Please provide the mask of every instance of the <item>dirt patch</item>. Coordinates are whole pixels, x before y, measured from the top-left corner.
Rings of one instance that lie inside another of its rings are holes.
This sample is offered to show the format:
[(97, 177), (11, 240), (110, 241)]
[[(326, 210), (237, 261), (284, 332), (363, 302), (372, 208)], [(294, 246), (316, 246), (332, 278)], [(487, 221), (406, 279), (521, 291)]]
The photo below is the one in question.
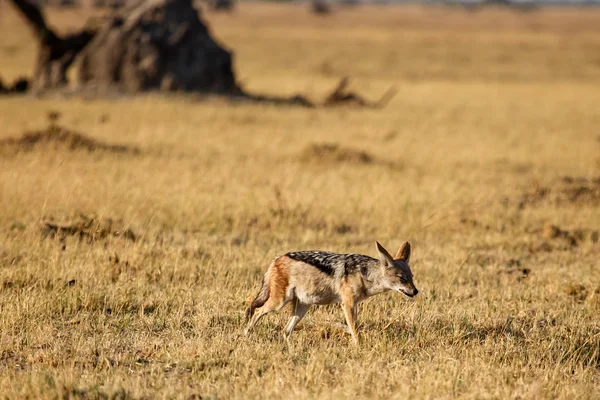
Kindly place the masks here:
[(488, 224), (482, 223), (482, 222), (476, 219), (471, 218), (462, 216), (458, 221), (460, 226), (464, 227), (468, 230), (477, 229), (482, 229), (486, 231), (489, 231), (493, 228)]
[(507, 275), (510, 275), (515, 277), (517, 281), (521, 281), (529, 276), (531, 272), (531, 269), (522, 266), (521, 260), (512, 258), (507, 260), (502, 264), (502, 268), (501, 272)]
[(65, 149), (71, 151), (104, 152), (117, 153), (140, 154), (139, 148), (125, 145), (118, 145), (106, 143), (60, 126), (55, 122), (58, 118), (55, 113), (49, 113), (50, 123), (46, 129), (25, 132), (21, 137), (15, 138), (8, 138), (0, 141), (0, 152), (7, 154), (15, 154), (21, 152), (30, 152), (39, 149)]
[(90, 243), (110, 237), (122, 238), (134, 242), (137, 240), (137, 235), (120, 220), (114, 220), (110, 218), (99, 217), (95, 215), (87, 215), (81, 213), (64, 221), (57, 222), (51, 218), (42, 221), (41, 226), (42, 238), (59, 238), (62, 242), (69, 236), (73, 236), (81, 240), (85, 240)]
[(322, 144), (312, 143), (300, 153), (299, 158), (302, 162), (322, 163), (333, 164), (341, 163), (356, 164), (372, 164), (376, 162), (375, 158), (370, 154), (362, 150), (358, 150), (350, 148), (346, 148), (332, 143), (320, 143)]
[(561, 239), (567, 242), (572, 247), (578, 246), (581, 243), (585, 242), (594, 243), (598, 243), (600, 236), (600, 232), (595, 230), (587, 229), (580, 229), (566, 230), (552, 224), (546, 224), (542, 232), (542, 237), (547, 240)]
[(482, 251), (470, 255), (467, 260), (468, 264), (484, 268), (488, 268), (491, 267), (497, 271), (498, 275), (505, 275), (513, 277), (518, 281), (521, 281), (529, 276), (531, 272), (530, 268), (523, 266), (526, 261), (518, 258), (506, 258), (495, 253)]
[(585, 285), (577, 283), (569, 283), (564, 286), (564, 292), (575, 301), (579, 303), (582, 303), (587, 300), (593, 303), (598, 302), (600, 294), (600, 286), (595, 287), (586, 287)]
[(551, 185), (545, 186), (534, 184), (532, 188), (523, 193), (517, 201), (517, 204), (520, 209), (530, 206), (535, 206), (541, 203), (550, 203), (555, 205), (570, 204), (595, 204), (600, 203), (600, 177), (593, 178), (575, 177), (570, 177), (566, 176)]
[(600, 231), (591, 229), (583, 228), (565, 229), (553, 224), (548, 223), (541, 229), (539, 228), (526, 231), (533, 235), (526, 241), (522, 242), (522, 246), (518, 249), (532, 254), (537, 253), (550, 253), (556, 251), (570, 251), (580, 246), (596, 246), (600, 241)]

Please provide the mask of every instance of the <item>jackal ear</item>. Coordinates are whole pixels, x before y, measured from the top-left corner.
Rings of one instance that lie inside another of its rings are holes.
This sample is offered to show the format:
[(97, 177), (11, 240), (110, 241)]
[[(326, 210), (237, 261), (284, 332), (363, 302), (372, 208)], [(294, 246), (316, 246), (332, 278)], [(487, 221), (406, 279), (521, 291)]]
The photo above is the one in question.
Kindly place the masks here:
[(396, 260), (401, 260), (408, 263), (410, 258), (411, 250), (411, 246), (409, 242), (405, 241), (400, 247), (397, 252), (394, 258)]
[(393, 259), (391, 256), (383, 246), (378, 242), (376, 242), (377, 250), (378, 251), (380, 260), (383, 266), (388, 267), (394, 266), (393, 265)]

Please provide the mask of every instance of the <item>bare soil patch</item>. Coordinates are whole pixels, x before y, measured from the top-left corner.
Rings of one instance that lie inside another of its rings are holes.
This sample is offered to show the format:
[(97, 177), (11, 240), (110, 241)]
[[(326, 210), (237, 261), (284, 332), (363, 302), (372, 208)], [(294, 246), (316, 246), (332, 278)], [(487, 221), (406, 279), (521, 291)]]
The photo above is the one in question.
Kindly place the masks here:
[(140, 149), (136, 147), (125, 145), (111, 144), (90, 137), (83, 134), (58, 125), (52, 121), (46, 129), (25, 132), (21, 137), (0, 140), (0, 152), (6, 154), (14, 154), (22, 152), (30, 152), (38, 150), (57, 150), (62, 149), (73, 151), (102, 152), (126, 154), (140, 154)]
[(583, 242), (597, 243), (599, 240), (600, 234), (597, 230), (587, 229), (574, 229), (570, 230), (564, 229), (552, 224), (546, 224), (542, 233), (542, 237), (547, 240), (551, 240), (560, 239), (564, 240), (574, 247)]
[(542, 203), (549, 203), (555, 205), (570, 204), (595, 204), (600, 203), (600, 177), (591, 178), (579, 177), (572, 177), (566, 176), (551, 185), (543, 186), (538, 184), (534, 185), (531, 189), (522, 194), (517, 203), (520, 209), (530, 206), (536, 206)]
[(302, 162), (325, 163), (329, 163), (334, 164), (338, 163), (359, 164), (372, 164), (376, 162), (376, 159), (366, 151), (343, 147), (334, 143), (313, 143), (308, 146), (300, 153), (299, 158)]
[(104, 217), (100, 217), (92, 214), (88, 215), (81, 213), (71, 218), (57, 222), (52, 218), (42, 221), (41, 226), (42, 238), (53, 238), (58, 237), (61, 241), (65, 240), (67, 236), (72, 236), (90, 243), (110, 237), (122, 238), (134, 242), (137, 240), (137, 235), (127, 226), (122, 221)]

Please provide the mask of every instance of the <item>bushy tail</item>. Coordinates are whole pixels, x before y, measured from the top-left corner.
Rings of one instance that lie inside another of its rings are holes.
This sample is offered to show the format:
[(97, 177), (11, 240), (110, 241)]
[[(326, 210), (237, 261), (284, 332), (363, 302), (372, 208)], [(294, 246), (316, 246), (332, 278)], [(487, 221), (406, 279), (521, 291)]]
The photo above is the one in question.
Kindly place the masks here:
[(262, 285), (258, 294), (249, 307), (246, 311), (246, 321), (249, 321), (252, 316), (253, 316), (256, 309), (264, 305), (268, 299), (270, 293), (269, 288), (269, 284), (268, 279), (271, 268), (269, 266), (269, 269), (265, 275), (263, 279)]

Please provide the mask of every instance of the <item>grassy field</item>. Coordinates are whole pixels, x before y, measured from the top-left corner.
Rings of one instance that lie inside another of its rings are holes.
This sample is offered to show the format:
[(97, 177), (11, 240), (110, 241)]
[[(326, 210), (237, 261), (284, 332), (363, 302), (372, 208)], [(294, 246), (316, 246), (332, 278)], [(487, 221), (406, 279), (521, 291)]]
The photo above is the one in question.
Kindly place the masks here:
[[(491, 8), (472, 13), (458, 8), (384, 7), (339, 8), (330, 18), (311, 15), (305, 5), (241, 4), (232, 15), (204, 14), (216, 37), (235, 52), (235, 67), (244, 86), (254, 92), (283, 95), (300, 92), (320, 101), (342, 75), (353, 77), (353, 89), (374, 100), (393, 85), (399, 92), (385, 109), (328, 108), (312, 109), (152, 96), (107, 100), (0, 98), (0, 398), (349, 398), (600, 398), (600, 11), (593, 9), (546, 9), (527, 13)], [(406, 239), (413, 243), (412, 267), (420, 293), (413, 301), (392, 292), (362, 303), (359, 314), (361, 346), (353, 347), (349, 336), (328, 323), (344, 321), (339, 305), (312, 309), (286, 345), (281, 333), (290, 311), (268, 315), (249, 338), (241, 335), (247, 303), (256, 293), (263, 273), (274, 256), (293, 250), (318, 249), (375, 255), (375, 239), (393, 251)], [(31, 72), (35, 50), (32, 36), (6, 2), (0, 4), (0, 72), (6, 81)], [(86, 136), (67, 145), (51, 141), (28, 145), (6, 139), (47, 128), (47, 112), (60, 111), (59, 125)], [(51, 22), (67, 30), (83, 24), (85, 11), (51, 11)], [(72, 235), (53, 235), (53, 224), (73, 224)], [(339, 146), (327, 154), (322, 144)], [(106, 143), (126, 146), (117, 152)]]

